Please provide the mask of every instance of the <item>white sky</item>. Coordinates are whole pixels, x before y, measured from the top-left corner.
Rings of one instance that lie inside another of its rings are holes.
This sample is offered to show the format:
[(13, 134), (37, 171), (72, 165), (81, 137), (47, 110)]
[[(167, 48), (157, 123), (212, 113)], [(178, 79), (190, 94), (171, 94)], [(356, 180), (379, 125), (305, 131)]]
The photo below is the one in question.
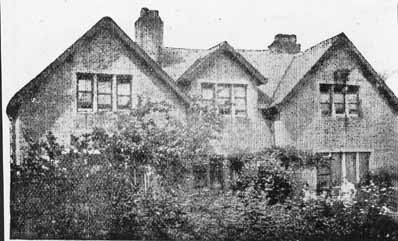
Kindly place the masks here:
[(134, 21), (138, 18), (141, 7), (147, 6), (151, 9), (158, 9), (165, 24), (164, 42), (166, 46), (198, 48), (208, 48), (225, 39), (236, 48), (265, 49), (272, 41), (276, 33), (295, 33), (303, 50), (342, 31), (348, 36), (378, 72), (386, 72), (395, 77), (386, 82), (398, 95), (398, 0), (337, 0), (330, 1), (308, 0), (279, 1), (258, 0), (250, 1), (212, 0), (191, 1), (183, 0), (115, 0), (111, 1), (69, 0), (1, 0), (3, 83), (3, 103), (7, 103), (13, 94), (33, 78), (100, 19), (104, 16), (111, 16), (123, 30), (134, 39)]

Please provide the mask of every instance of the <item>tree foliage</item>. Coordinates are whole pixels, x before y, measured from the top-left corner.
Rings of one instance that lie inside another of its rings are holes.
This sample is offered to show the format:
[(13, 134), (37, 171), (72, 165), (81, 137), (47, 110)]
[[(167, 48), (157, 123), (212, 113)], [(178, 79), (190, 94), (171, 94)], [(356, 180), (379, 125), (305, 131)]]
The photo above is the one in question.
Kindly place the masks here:
[(270, 148), (257, 153), (243, 153), (233, 165), (238, 177), (230, 180), (230, 190), (194, 189), (190, 185), (192, 167), (208, 165), (213, 141), (217, 140), (222, 124), (215, 109), (197, 104), (192, 105), (188, 119), (181, 121), (173, 115), (172, 108), (166, 103), (154, 103), (149, 101), (140, 103), (139, 108), (121, 117), (117, 128), (111, 132), (102, 129), (74, 138), (71, 147), (59, 146), (51, 132), (42, 142), (31, 141), (29, 151), (21, 165), (11, 165), (11, 238), (70, 239), (129, 239), (158, 240), (350, 240), (398, 240), (398, 225), (387, 213), (394, 206), (394, 190), (387, 176), (370, 174), (361, 184), (355, 202), (347, 207), (335, 196), (306, 201), (296, 192), (297, 187), (291, 175), (293, 168), (322, 164), (318, 156), (298, 151), (291, 148)]

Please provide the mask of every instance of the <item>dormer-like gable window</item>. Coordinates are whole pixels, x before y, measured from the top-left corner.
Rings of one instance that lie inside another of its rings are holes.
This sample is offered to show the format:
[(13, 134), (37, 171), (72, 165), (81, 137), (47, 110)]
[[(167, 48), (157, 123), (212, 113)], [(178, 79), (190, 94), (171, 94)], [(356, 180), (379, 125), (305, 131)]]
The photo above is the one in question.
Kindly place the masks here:
[(349, 70), (345, 69), (334, 71), (334, 84), (320, 84), (320, 107), (322, 116), (334, 116), (359, 117), (359, 86), (347, 84), (349, 74)]
[(222, 84), (208, 83), (202, 83), (201, 85), (202, 99), (203, 103), (210, 105), (216, 105), (221, 115), (235, 117), (247, 117), (247, 85), (243, 84), (228, 84), (220, 83)]

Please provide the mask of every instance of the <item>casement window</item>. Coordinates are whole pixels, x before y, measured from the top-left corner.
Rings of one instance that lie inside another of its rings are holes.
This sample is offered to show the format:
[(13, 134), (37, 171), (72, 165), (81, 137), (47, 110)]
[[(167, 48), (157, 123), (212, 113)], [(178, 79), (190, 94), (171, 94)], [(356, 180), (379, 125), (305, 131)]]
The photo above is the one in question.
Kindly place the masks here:
[(352, 85), (332, 84), (320, 84), (320, 108), (322, 116), (340, 116), (357, 117), (359, 114), (359, 86)]
[[(131, 108), (131, 101), (132, 75), (116, 75), (104, 74), (82, 73), (77, 73), (77, 111), (84, 111), (90, 110), (95, 111), (102, 111), (123, 110)], [(114, 89), (116, 85), (116, 92)]]
[(357, 117), (359, 114), (359, 86), (353, 85), (347, 85), (349, 78), (350, 71), (347, 69), (341, 69), (334, 72), (334, 84), (320, 84), (320, 107), (322, 116), (340, 116)]
[(215, 102), (215, 84), (209, 83), (202, 83), (201, 88), (202, 86), (202, 99), (203, 103), (204, 103), (208, 105), (213, 105)]
[(112, 110), (112, 75), (108, 75), (100, 74), (98, 75), (97, 76), (97, 100), (98, 110)]
[(227, 84), (201, 83), (202, 101), (207, 104), (211, 105), (216, 104), (219, 110), (220, 114), (225, 116), (240, 117), (247, 117), (247, 85), (243, 84)]
[(358, 183), (366, 174), (369, 170), (369, 164), (371, 153), (369, 152), (327, 152), (325, 153), (321, 153), (323, 156), (330, 159), (328, 172), (325, 168), (318, 169), (318, 182), (324, 182), (320, 186), (326, 185), (329, 186), (339, 186), (344, 178), (353, 183)]
[(233, 85), (233, 87), (234, 95), (233, 93), (234, 98), (235, 112), (235, 116), (243, 116), (243, 117), (247, 116), (247, 90), (246, 85)]
[(216, 94), (218, 106), (220, 114), (225, 115), (231, 115), (232, 113), (232, 100), (231, 85), (229, 84), (218, 84), (216, 90), (217, 96)]
[(130, 109), (131, 107), (131, 75), (119, 75), (115, 77), (117, 78), (117, 109)]
[(95, 75), (91, 74), (78, 73), (77, 76), (77, 106), (78, 110), (92, 110), (93, 108), (93, 84), (94, 76)]

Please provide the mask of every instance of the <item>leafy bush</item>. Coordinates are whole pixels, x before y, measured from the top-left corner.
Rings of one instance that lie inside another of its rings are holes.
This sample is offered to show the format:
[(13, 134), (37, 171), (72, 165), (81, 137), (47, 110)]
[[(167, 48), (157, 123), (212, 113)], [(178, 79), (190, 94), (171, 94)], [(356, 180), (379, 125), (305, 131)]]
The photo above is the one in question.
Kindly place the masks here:
[[(272, 148), (253, 154), (242, 154), (234, 164), (238, 177), (230, 181), (231, 189), (221, 191), (208, 189), (186, 189), (193, 166), (208, 165), (206, 154), (211, 153), (211, 141), (217, 138), (220, 123), (213, 109), (193, 104), (193, 114), (186, 125), (169, 116), (169, 106), (165, 104), (144, 103), (141, 107), (123, 118), (113, 134), (100, 129), (88, 134), (75, 138), (72, 146), (68, 148), (58, 145), (53, 135), (49, 134), (45, 140), (40, 142), (30, 142), (30, 150), (21, 165), (11, 165), (11, 238), (102, 239), (185, 240), (327, 240), (398, 240), (398, 225), (388, 214), (388, 210), (394, 208), (394, 192), (389, 177), (383, 174), (368, 176), (359, 187), (356, 199), (348, 206), (334, 196), (306, 201), (299, 195), (291, 171), (296, 168), (321, 164), (322, 160), (316, 155), (297, 151), (291, 148)], [(162, 114), (167, 121), (158, 123), (152, 114)]]

